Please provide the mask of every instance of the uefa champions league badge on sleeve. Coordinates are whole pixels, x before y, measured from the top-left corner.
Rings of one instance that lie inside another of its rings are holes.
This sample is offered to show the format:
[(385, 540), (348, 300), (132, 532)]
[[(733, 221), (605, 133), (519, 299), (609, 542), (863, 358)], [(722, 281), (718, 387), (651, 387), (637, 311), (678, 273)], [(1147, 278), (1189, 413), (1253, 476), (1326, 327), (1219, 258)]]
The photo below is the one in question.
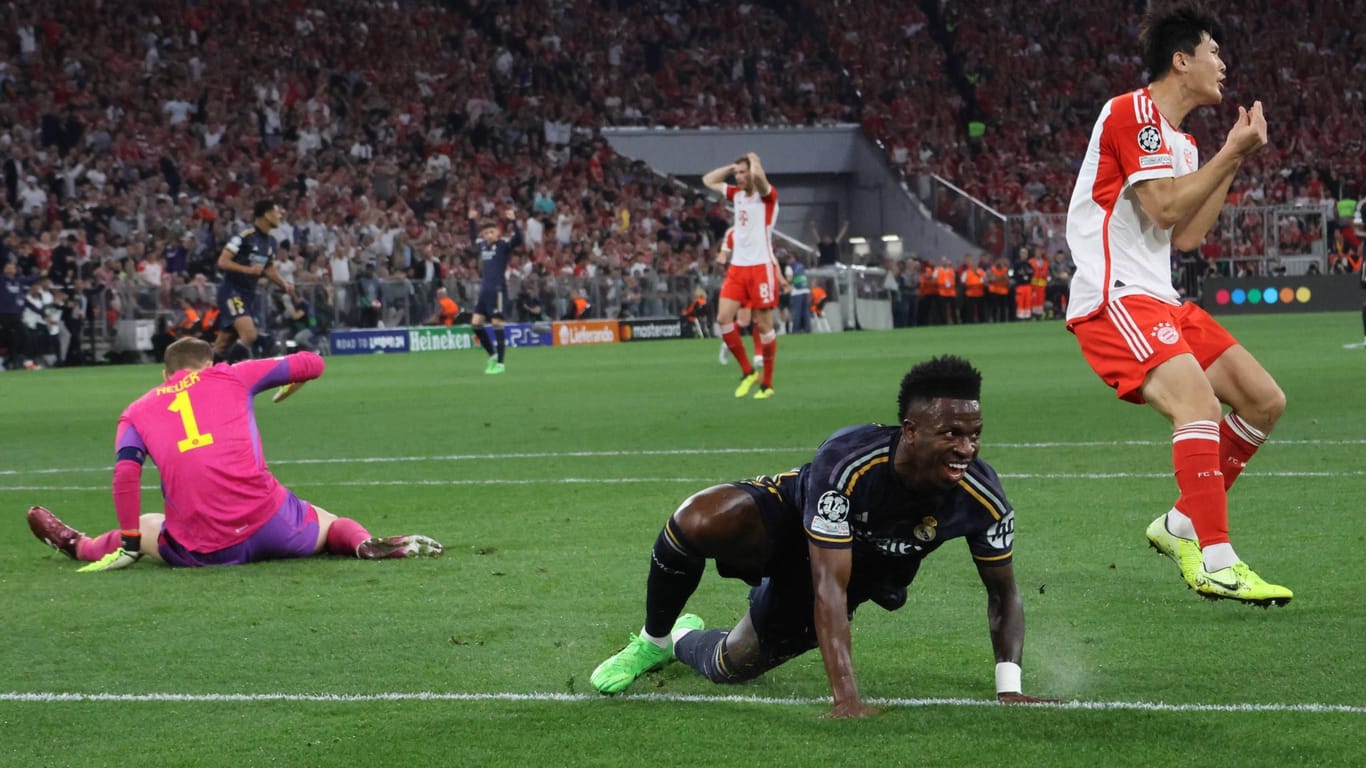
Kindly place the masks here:
[(811, 523), (811, 528), (814, 533), (832, 537), (844, 538), (850, 536), (850, 525), (848, 521), (849, 503), (847, 497), (835, 490), (830, 490), (823, 494), (818, 502), (816, 514)]

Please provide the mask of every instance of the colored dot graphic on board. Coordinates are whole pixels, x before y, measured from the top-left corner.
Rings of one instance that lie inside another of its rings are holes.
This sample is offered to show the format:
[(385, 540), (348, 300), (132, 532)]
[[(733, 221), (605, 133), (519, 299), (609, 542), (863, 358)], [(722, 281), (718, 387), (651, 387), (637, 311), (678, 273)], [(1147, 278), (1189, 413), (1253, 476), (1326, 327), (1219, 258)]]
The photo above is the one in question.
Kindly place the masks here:
[(1280, 304), (1309, 303), (1314, 293), (1306, 286), (1293, 287), (1289, 286), (1271, 286), (1261, 289), (1244, 290), (1240, 288), (1230, 289), (1219, 289), (1214, 295), (1214, 302), (1220, 306), (1231, 304), (1237, 306), (1245, 304), (1262, 304), (1271, 305)]

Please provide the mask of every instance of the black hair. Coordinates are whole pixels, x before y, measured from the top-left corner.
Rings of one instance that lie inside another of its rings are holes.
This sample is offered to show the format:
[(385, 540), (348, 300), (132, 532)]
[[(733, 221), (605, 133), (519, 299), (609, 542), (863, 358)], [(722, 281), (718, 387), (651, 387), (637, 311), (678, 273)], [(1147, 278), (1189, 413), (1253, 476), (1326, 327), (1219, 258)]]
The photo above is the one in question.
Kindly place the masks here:
[(949, 355), (945, 355), (917, 364), (902, 379), (898, 401), (900, 422), (913, 403), (939, 398), (974, 400), (980, 399), (981, 375), (965, 358)]
[(255, 203), (253, 210), (253, 218), (258, 219), (269, 213), (272, 209), (276, 207), (277, 203), (274, 199), (266, 198)]
[(1205, 33), (1215, 40), (1222, 39), (1222, 29), (1217, 20), (1198, 4), (1194, 4), (1164, 11), (1152, 10), (1145, 19), (1139, 38), (1143, 51), (1144, 63), (1149, 73), (1150, 82), (1159, 80), (1170, 71), (1173, 54), (1178, 51), (1193, 55), (1196, 47), (1200, 44)]

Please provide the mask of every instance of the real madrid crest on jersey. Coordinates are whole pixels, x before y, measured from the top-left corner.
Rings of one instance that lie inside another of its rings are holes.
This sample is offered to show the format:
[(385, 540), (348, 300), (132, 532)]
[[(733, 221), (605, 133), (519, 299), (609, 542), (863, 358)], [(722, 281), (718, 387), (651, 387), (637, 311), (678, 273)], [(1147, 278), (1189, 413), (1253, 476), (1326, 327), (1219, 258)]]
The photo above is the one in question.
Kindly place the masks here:
[(832, 537), (850, 537), (850, 525), (848, 520), (849, 502), (847, 497), (835, 490), (831, 490), (824, 493), (819, 499), (815, 516), (811, 524), (813, 532)]
[(1162, 146), (1162, 139), (1160, 131), (1157, 127), (1150, 125), (1144, 125), (1138, 133), (1138, 142), (1139, 146), (1144, 152), (1151, 153), (1158, 151)]
[(921, 523), (914, 527), (912, 532), (915, 538), (922, 542), (929, 542), (934, 540), (937, 536), (938, 521), (933, 517), (927, 517), (922, 518)]

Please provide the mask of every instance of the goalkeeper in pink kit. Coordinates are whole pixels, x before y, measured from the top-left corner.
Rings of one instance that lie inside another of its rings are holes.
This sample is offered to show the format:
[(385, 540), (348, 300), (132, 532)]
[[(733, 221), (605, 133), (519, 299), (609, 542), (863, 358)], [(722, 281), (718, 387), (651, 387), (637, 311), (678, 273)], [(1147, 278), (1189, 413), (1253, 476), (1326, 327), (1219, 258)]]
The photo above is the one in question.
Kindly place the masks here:
[[(301, 499), (279, 483), (266, 467), (253, 410), (253, 396), (267, 389), (319, 378), (326, 366), (320, 356), (304, 351), (285, 357), (212, 365), (212, 346), (198, 339), (186, 338), (170, 344), (165, 353), (164, 382), (126, 408), (118, 422), (112, 496), (120, 528), (92, 538), (71, 528), (42, 506), (28, 510), (29, 525), (39, 539), (76, 560), (88, 561), (82, 572), (124, 568), (144, 556), (175, 566), (233, 565), (263, 560), (306, 557), (323, 552), (366, 559), (441, 555), (443, 547), (426, 536), (373, 537), (359, 522), (332, 514)], [(161, 472), (165, 512), (141, 514), (141, 480), (144, 461), (150, 456)]]

